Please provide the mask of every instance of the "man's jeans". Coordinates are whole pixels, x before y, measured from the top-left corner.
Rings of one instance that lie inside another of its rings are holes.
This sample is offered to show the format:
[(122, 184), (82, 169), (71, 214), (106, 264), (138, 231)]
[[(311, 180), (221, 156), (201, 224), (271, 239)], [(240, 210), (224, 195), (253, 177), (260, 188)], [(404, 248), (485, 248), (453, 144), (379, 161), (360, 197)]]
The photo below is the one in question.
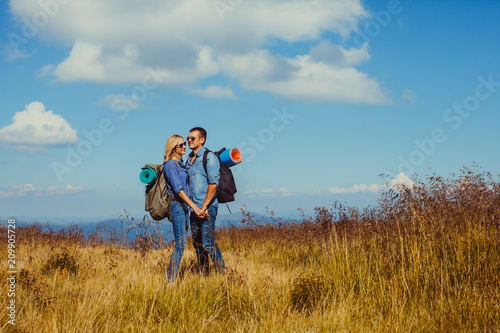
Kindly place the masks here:
[(209, 270), (209, 262), (208, 255), (212, 259), (216, 272), (221, 272), (225, 270), (225, 264), (220, 251), (216, 243), (215, 236), (215, 222), (217, 214), (217, 207), (210, 206), (208, 209), (209, 218), (198, 218), (194, 212), (192, 212), (190, 217), (193, 242), (198, 260), (198, 266), (201, 273), (208, 276)]
[(182, 202), (172, 201), (171, 204), (171, 211), (173, 231), (174, 236), (175, 240), (175, 245), (174, 250), (171, 256), (169, 266), (167, 270), (167, 277), (169, 282), (174, 282), (177, 276), (180, 264), (184, 250), (186, 242), (187, 234), (187, 225), (189, 216), (189, 212), (188, 205)]

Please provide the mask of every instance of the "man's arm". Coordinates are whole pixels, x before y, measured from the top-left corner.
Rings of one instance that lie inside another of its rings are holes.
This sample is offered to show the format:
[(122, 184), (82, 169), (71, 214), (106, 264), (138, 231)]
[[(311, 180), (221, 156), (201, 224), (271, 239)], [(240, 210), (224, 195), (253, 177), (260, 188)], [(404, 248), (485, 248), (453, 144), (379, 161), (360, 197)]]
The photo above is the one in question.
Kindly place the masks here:
[(178, 194), (178, 196), (184, 200), (184, 202), (188, 204), (193, 210), (198, 217), (204, 217), (204, 213), (202, 209), (198, 208), (195, 204), (187, 195), (184, 191), (182, 188)]
[(208, 186), (206, 198), (205, 199), (202, 208), (203, 211), (206, 211), (215, 194), (216, 194), (217, 188), (217, 184), (209, 184)]
[(208, 186), (207, 193), (201, 210), (207, 211), (208, 206), (212, 201), (217, 191), (217, 187), (219, 182), (220, 176), (219, 172), (220, 168), (219, 160), (214, 153), (210, 152), (207, 156), (207, 176)]

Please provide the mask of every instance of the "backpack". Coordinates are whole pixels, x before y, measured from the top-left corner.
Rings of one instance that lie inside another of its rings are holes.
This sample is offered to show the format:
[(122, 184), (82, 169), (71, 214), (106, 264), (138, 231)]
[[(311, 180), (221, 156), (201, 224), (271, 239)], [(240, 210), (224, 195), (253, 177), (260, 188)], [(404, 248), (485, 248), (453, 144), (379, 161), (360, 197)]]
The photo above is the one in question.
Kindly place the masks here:
[[(220, 168), (220, 175), (219, 184), (217, 188), (217, 199), (219, 203), (225, 203), (230, 202), (235, 200), (235, 194), (237, 191), (235, 181), (232, 172), (229, 167), (222, 162), (219, 155), (227, 149), (223, 148), (219, 151), (214, 153), (219, 160)], [(207, 171), (207, 156), (210, 151), (207, 148), (204, 153), (203, 160), (203, 165), (206, 173)]]
[(170, 206), (172, 194), (172, 190), (167, 196), (167, 185), (165, 175), (163, 171), (164, 164), (146, 164), (146, 167), (150, 167), (155, 171), (157, 176), (156, 180), (146, 186), (145, 195), (145, 210), (149, 212), (152, 218), (157, 221), (167, 218), (171, 222), (171, 213)]

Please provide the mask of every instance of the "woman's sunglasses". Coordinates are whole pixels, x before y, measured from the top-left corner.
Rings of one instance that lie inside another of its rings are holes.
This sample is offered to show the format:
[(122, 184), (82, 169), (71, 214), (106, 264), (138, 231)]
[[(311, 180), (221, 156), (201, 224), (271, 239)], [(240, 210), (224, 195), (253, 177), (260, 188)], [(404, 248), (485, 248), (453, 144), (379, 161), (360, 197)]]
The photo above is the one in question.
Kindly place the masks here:
[(181, 148), (186, 147), (186, 142), (184, 142), (182, 143), (177, 145), (176, 148)]

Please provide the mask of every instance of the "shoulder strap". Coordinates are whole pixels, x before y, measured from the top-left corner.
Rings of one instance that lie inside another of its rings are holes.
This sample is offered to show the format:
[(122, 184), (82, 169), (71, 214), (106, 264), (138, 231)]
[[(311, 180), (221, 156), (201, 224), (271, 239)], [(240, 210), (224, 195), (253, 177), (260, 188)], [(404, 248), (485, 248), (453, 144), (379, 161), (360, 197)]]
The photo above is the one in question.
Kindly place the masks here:
[(203, 156), (203, 164), (205, 172), (208, 174), (207, 169), (207, 158), (209, 152), (211, 152), (207, 149), (206, 149)]
[[(206, 173), (207, 173), (207, 156), (209, 152), (211, 152), (210, 150), (206, 149), (205, 153), (204, 151), (203, 161), (203, 165)], [(220, 158), (220, 154), (226, 150), (226, 149), (224, 146), (220, 151), (216, 152), (214, 152), (214, 155), (219, 159), (219, 163), (223, 164)]]

